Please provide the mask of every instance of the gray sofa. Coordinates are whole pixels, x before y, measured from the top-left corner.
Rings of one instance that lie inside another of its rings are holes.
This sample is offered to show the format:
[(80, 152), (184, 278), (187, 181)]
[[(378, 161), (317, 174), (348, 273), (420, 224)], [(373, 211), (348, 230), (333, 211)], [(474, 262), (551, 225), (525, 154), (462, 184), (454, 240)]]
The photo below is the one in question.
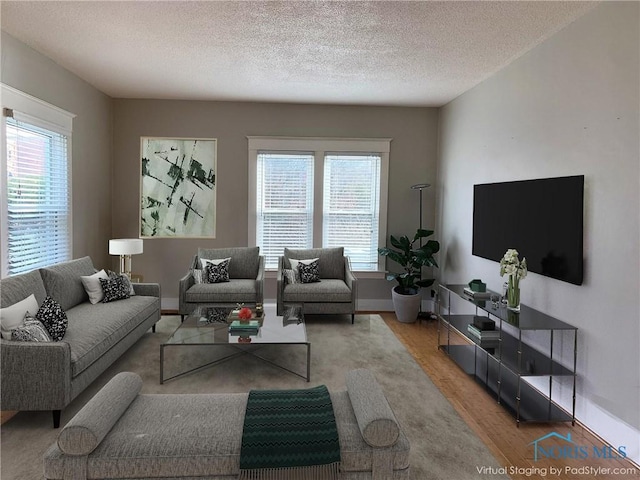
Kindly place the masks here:
[(61, 411), (80, 393), (160, 319), (160, 288), (158, 284), (133, 284), (136, 294), (127, 299), (92, 305), (79, 277), (93, 274), (96, 270), (89, 256), (3, 279), (0, 284), (0, 308), (8, 307), (33, 294), (40, 306), (48, 295), (58, 302), (66, 313), (68, 320), (67, 330), (61, 341), (44, 343), (1, 340), (1, 410), (35, 411), (49, 410), (53, 412), (54, 428), (59, 426)]
[[(239, 474), (240, 454), (247, 393), (225, 394), (139, 394), (143, 382), (137, 374), (126, 372), (117, 375), (62, 429), (56, 442), (44, 455), (44, 478), (53, 480), (118, 479), (200, 479), (236, 480)], [(409, 442), (399, 425), (379, 385), (369, 370), (360, 369), (347, 372), (346, 390), (331, 393), (339, 438), (341, 457), (339, 478), (346, 480), (396, 480), (409, 478)]]
[[(277, 315), (283, 315), (285, 305), (296, 304), (303, 304), (304, 314), (350, 314), (353, 323), (356, 309), (357, 289), (357, 279), (351, 270), (348, 257), (344, 256), (344, 250), (341, 246), (333, 248), (295, 249), (284, 248), (284, 256), (279, 257), (277, 277)], [(305, 260), (319, 258), (319, 271), (320, 281), (313, 283), (291, 283), (286, 280), (283, 269), (292, 269), (290, 259)]]
[[(233, 307), (240, 303), (250, 304), (263, 303), (264, 277), (264, 259), (259, 253), (259, 247), (233, 247), (229, 248), (209, 249), (199, 248), (197, 253), (194, 257), (187, 273), (179, 282), (179, 314), (183, 317), (193, 312), (198, 306), (207, 305), (225, 307)], [(229, 265), (229, 281), (218, 283), (196, 283), (193, 270), (201, 268), (200, 262), (201, 258), (213, 260), (218, 259), (231, 258)]]

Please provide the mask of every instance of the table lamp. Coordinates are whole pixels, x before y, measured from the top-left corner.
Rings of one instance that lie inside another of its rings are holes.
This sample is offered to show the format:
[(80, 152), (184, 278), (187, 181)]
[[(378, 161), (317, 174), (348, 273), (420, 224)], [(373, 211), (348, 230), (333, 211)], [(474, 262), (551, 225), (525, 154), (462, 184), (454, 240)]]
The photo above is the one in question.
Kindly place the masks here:
[(109, 240), (109, 255), (120, 255), (120, 274), (125, 274), (129, 278), (131, 278), (131, 255), (139, 254), (143, 253), (143, 240), (141, 239), (129, 238), (131, 239), (113, 239)]

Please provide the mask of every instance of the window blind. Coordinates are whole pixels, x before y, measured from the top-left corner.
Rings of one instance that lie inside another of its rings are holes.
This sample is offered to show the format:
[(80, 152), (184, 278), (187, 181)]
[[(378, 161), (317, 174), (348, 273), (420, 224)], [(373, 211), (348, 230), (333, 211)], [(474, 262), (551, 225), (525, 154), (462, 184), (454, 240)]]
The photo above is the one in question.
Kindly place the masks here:
[(378, 245), (380, 176), (381, 159), (379, 155), (327, 154), (324, 161), (323, 224), (323, 247), (336, 247), (343, 246), (354, 270), (367, 271), (377, 270), (379, 256), (377, 251)]
[(7, 150), (6, 183), (7, 226), (6, 230), (7, 260), (7, 274), (13, 275), (71, 259), (71, 192), (69, 174), (67, 136), (11, 117), (6, 117), (6, 146)]
[(291, 248), (311, 248), (313, 240), (313, 185), (314, 155), (306, 153), (285, 153), (259, 152), (257, 159), (257, 216), (256, 241), (265, 259), (265, 268), (277, 269), (278, 256), (283, 255), (285, 246)]

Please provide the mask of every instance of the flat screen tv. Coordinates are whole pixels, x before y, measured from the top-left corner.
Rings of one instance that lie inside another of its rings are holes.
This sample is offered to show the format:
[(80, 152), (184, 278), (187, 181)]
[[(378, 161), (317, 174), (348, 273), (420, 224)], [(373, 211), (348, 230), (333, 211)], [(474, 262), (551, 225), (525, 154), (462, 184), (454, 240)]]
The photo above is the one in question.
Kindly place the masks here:
[(472, 251), (474, 255), (499, 262), (508, 248), (516, 248), (521, 257), (526, 257), (529, 271), (581, 286), (583, 279), (583, 215), (584, 175), (574, 176), (474, 185), (473, 224), (473, 234)]

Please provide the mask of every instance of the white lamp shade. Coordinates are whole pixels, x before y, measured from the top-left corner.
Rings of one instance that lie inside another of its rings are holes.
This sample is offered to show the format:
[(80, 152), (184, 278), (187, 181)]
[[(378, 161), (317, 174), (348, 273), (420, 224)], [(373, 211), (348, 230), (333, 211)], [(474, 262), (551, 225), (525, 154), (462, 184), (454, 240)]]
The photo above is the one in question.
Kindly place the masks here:
[(132, 255), (139, 254), (143, 253), (143, 239), (135, 239), (115, 239), (109, 240), (109, 255)]

